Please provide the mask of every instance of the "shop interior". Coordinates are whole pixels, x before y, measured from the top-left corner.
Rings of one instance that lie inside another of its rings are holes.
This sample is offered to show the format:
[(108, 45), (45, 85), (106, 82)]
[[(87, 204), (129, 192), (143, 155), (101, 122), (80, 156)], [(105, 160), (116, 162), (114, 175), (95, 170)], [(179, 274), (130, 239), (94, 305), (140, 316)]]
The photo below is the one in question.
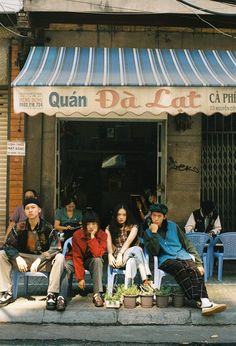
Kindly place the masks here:
[(58, 205), (62, 207), (64, 198), (68, 196), (73, 196), (77, 199), (79, 208), (83, 210), (90, 207), (99, 213), (103, 226), (109, 223), (112, 211), (117, 203), (123, 202), (129, 205), (135, 215), (138, 216), (136, 208), (136, 201), (146, 188), (155, 188), (157, 184), (157, 146), (158, 140), (157, 123), (152, 122), (82, 121), (59, 121), (58, 151), (59, 155), (58, 184)]

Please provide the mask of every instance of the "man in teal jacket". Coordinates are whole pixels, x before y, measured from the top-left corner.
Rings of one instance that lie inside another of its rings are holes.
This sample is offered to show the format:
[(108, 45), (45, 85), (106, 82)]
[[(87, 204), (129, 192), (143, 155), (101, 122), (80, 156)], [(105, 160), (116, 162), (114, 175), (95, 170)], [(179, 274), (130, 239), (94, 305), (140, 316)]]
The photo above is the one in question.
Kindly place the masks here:
[(172, 275), (183, 290), (187, 298), (191, 300), (195, 300), (202, 309), (202, 315), (206, 316), (215, 313), (224, 311), (226, 308), (226, 304), (217, 304), (210, 301), (208, 295), (204, 281), (204, 269), (200, 258), (193, 244), (187, 239), (185, 235), (174, 222), (167, 220), (168, 207), (163, 204), (152, 204), (150, 207), (150, 217), (151, 221), (149, 227), (145, 230), (144, 241), (149, 253), (159, 257), (159, 269)]

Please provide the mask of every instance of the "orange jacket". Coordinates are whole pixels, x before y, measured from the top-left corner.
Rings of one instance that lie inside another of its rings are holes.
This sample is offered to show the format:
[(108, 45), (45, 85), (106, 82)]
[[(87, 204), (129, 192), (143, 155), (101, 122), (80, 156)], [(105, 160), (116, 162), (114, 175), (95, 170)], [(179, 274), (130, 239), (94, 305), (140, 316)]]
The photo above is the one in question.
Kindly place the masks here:
[(84, 260), (86, 250), (90, 249), (89, 250), (92, 257), (102, 257), (107, 249), (107, 235), (104, 231), (100, 230), (96, 233), (94, 239), (87, 239), (84, 230), (80, 229), (73, 234), (72, 243), (72, 257), (75, 270), (75, 276), (78, 281), (83, 280), (85, 275)]

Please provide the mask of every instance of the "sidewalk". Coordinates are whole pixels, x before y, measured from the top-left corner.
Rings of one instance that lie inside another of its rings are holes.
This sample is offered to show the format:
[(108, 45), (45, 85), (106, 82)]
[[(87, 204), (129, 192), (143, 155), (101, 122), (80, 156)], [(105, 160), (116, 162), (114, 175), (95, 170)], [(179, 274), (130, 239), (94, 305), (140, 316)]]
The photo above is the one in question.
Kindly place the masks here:
[[(0, 335), (1, 345), (28, 345), (54, 345), (54, 341), (57, 340), (57, 345), (73, 344), (94, 345), (139, 345), (169, 345), (190, 344), (194, 345), (213, 344), (223, 345), (221, 344), (236, 345), (236, 274), (226, 274), (223, 283), (218, 283), (215, 277), (206, 284), (210, 298), (217, 302), (227, 303), (227, 308), (225, 312), (207, 317), (201, 316), (201, 310), (188, 306), (181, 308), (173, 308), (170, 303), (168, 308), (161, 309), (154, 306), (150, 309), (145, 309), (138, 306), (134, 309), (126, 309), (122, 307), (118, 309), (95, 308), (92, 302), (92, 293), (84, 298), (78, 294), (72, 298), (64, 312), (50, 311), (45, 310), (45, 301), (46, 287), (45, 283), (33, 283), (30, 288), (31, 292), (35, 292), (34, 300), (29, 300), (21, 296), (13, 303), (0, 309)], [(19, 295), (22, 294), (22, 288), (20, 284)], [(31, 340), (41, 340), (39, 344)], [(47, 340), (46, 344), (42, 340)]]
[[(161, 309), (154, 306), (150, 309), (145, 309), (138, 306), (134, 309), (125, 309), (123, 306), (119, 309), (95, 308), (92, 302), (92, 293), (87, 296), (83, 297), (78, 294), (72, 298), (64, 312), (60, 313), (56, 311), (49, 311), (45, 309), (45, 303), (46, 285), (35, 283), (33, 288), (41, 294), (32, 297), (33, 301), (23, 297), (19, 297), (14, 303), (0, 309), (0, 323), (26, 323), (45, 324), (49, 323), (81, 325), (132, 325), (187, 325), (191, 326), (200, 325), (236, 325), (236, 283), (235, 276), (230, 275), (224, 278), (223, 283), (218, 283), (215, 279), (211, 279), (207, 285), (210, 299), (216, 302), (222, 302), (227, 304), (227, 310), (222, 313), (207, 317), (201, 316), (201, 310), (188, 306), (181, 308), (173, 308), (170, 303), (168, 308)], [(20, 286), (19, 293), (21, 294), (22, 289)], [(33, 280), (40, 280), (38, 277)]]

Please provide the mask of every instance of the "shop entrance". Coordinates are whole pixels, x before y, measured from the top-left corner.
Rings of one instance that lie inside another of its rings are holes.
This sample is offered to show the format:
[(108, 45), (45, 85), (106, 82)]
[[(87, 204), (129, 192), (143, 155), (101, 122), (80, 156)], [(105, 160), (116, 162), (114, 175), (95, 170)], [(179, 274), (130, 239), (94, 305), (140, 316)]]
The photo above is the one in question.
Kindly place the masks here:
[(162, 155), (164, 146), (163, 133), (164, 122), (129, 122), (79, 121), (58, 121), (58, 180), (58, 205), (63, 205), (63, 199), (67, 196), (73, 196), (78, 199), (80, 208), (92, 207), (98, 212), (101, 218), (103, 227), (109, 222), (111, 212), (115, 205), (120, 202), (126, 202), (136, 213), (135, 200), (146, 188), (153, 188), (158, 190), (160, 201), (162, 192), (160, 188), (164, 183), (164, 177), (162, 163)]

